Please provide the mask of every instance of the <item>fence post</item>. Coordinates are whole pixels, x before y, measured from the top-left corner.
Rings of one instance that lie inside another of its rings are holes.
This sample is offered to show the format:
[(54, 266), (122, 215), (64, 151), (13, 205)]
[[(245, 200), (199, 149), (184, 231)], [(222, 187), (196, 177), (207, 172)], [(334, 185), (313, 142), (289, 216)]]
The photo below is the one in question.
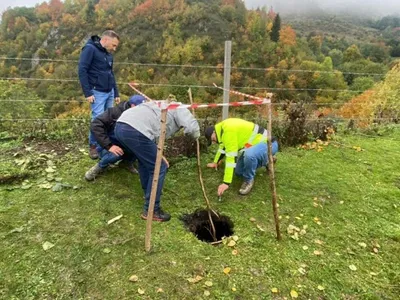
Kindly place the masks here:
[[(223, 103), (229, 103), (229, 97), (230, 83), (231, 63), (231, 48), (232, 42), (230, 41), (225, 41), (225, 48), (224, 69), (224, 89), (225, 89), (223, 93)], [(222, 113), (222, 119), (224, 120), (229, 117), (228, 116), (229, 112), (229, 107), (224, 105)]]

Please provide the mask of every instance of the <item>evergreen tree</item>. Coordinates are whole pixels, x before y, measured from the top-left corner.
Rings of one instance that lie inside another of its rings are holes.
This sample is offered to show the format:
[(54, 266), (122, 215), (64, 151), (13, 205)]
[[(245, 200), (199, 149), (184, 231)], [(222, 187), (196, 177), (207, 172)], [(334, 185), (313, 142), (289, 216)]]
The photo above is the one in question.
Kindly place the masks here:
[(279, 41), (281, 26), (281, 20), (279, 14), (277, 14), (274, 20), (270, 35), (272, 41), (277, 42)]

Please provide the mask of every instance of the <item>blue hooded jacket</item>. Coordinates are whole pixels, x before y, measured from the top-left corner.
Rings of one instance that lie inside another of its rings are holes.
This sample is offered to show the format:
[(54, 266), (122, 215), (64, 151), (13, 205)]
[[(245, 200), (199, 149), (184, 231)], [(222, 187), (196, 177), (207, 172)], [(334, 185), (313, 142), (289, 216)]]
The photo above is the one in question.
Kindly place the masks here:
[(92, 89), (93, 90), (107, 93), (114, 89), (114, 98), (119, 97), (119, 93), (117, 87), (113, 71), (113, 56), (101, 45), (99, 36), (92, 36), (83, 48), (80, 56), (78, 73), (83, 92), (86, 98), (93, 95)]

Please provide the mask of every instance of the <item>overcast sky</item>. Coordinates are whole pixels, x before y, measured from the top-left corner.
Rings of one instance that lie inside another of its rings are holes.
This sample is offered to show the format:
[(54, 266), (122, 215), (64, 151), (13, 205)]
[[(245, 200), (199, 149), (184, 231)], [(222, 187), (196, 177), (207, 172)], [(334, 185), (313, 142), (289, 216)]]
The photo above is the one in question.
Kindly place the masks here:
[(254, 8), (258, 6), (272, 5), (277, 12), (298, 12), (315, 11), (320, 9), (327, 10), (333, 10), (337, 12), (354, 12), (360, 14), (379, 15), (400, 14), (400, 0), (245, 0), (246, 4), (250, 8)]
[[(271, 5), (271, 3), (277, 12), (299, 12), (314, 11), (320, 9), (333, 9), (336, 11), (355, 12), (359, 13), (376, 14), (382, 15), (387, 14), (400, 14), (400, 0), (244, 0), (248, 8), (254, 8), (258, 6)], [(0, 0), (0, 12), (2, 12), (8, 7), (23, 6), (32, 7), (39, 3), (45, 2), (43, 0)]]

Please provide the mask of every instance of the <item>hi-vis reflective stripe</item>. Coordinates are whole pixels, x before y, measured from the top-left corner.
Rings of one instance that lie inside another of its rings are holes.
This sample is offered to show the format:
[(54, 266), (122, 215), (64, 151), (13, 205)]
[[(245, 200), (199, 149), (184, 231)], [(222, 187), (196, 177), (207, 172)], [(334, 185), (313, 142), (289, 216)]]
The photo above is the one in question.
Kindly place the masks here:
[(219, 148), (218, 151), (219, 152), (223, 154), (225, 154), (225, 151), (224, 150)]
[(236, 163), (226, 163), (226, 166), (229, 167), (236, 168)]
[(238, 152), (227, 152), (226, 155), (228, 157), (237, 157), (238, 156)]
[[(254, 140), (259, 131), (259, 125), (257, 124), (255, 124), (253, 131), (248, 141), (245, 145), (245, 148), (249, 148), (251, 147)], [(263, 139), (260, 141), (266, 141), (267, 139), (268, 134), (267, 130), (264, 130), (263, 135), (262, 133)]]

